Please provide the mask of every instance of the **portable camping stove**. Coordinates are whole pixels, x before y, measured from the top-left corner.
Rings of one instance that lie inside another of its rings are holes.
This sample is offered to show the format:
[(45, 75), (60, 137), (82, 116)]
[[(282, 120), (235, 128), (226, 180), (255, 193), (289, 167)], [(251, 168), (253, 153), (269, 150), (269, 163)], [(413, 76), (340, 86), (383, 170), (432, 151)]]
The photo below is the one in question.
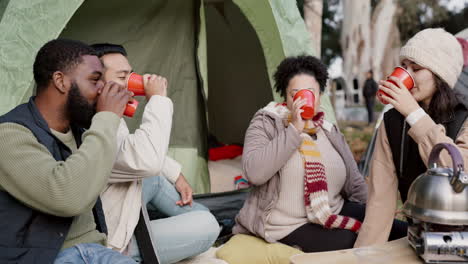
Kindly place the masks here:
[[(468, 188), (465, 188), (468, 183), (468, 175), (464, 171), (463, 159), (457, 148), (449, 144), (437, 144), (430, 154), (428, 163), (431, 167), (427, 172), (419, 176), (412, 184), (408, 192), (408, 198), (404, 205), (403, 210), (409, 221), (408, 236), (409, 243), (420, 257), (427, 263), (468, 263)], [(452, 158), (453, 169), (436, 167), (442, 149), (447, 150)]]
[[(415, 250), (418, 255), (427, 263), (463, 263), (468, 262), (468, 231), (455, 231), (457, 228), (453, 226), (445, 226), (435, 225), (428, 223), (420, 222), (411, 224), (408, 230), (408, 239), (409, 243)], [(445, 231), (436, 231), (438, 230), (447, 230)]]

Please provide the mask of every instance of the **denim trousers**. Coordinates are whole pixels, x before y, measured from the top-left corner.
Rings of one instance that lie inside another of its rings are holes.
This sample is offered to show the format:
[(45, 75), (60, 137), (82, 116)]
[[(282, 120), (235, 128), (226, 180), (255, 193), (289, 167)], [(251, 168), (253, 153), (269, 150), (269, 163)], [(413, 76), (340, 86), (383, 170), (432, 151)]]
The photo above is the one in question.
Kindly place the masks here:
[[(193, 206), (180, 206), (175, 203), (181, 199), (180, 195), (172, 184), (165, 178), (161, 176), (156, 176), (143, 179), (143, 200), (149, 209), (155, 209), (169, 217), (150, 221), (150, 226), (156, 250), (162, 264), (174, 263), (189, 257), (197, 255), (204, 252), (210, 248), (218, 237), (220, 230), (219, 226), (215, 218), (204, 205), (193, 203)], [(142, 262), (136, 239), (132, 238), (129, 247), (129, 256), (138, 262)]]
[(93, 264), (97, 263), (102, 264), (135, 264), (136, 262), (130, 258), (121, 254), (118, 252), (103, 246), (99, 244), (85, 243), (83, 244), (78, 244), (70, 248), (65, 249), (60, 252), (54, 262), (54, 264)]

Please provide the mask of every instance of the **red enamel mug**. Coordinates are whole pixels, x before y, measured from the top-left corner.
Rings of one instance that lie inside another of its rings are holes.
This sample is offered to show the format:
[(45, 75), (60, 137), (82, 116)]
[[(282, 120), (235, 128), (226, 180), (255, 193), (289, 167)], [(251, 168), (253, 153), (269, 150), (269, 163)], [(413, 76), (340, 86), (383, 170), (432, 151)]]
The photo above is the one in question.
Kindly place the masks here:
[(295, 95), (293, 99), (294, 101), (298, 99), (300, 97), (307, 100), (307, 103), (300, 109), (304, 110), (301, 114), (302, 118), (307, 120), (308, 119), (312, 119), (315, 114), (315, 97), (314, 93), (310, 90), (306, 89), (303, 89), (298, 91)]
[[(399, 66), (394, 68), (394, 70), (390, 76), (393, 76), (401, 80), (403, 84), (407, 87), (408, 90), (411, 90), (414, 86), (415, 83), (413, 78), (409, 72), (405, 69)], [(384, 104), (388, 104), (388, 102), (382, 98), (382, 95), (390, 96), (388, 94), (384, 92), (379, 89), (377, 96), (380, 101)], [(398, 86), (395, 82), (387, 78), (387, 81), (392, 83)]]
[(128, 90), (134, 93), (135, 96), (144, 96), (145, 94), (143, 78), (144, 77), (140, 75), (132, 72), (128, 77), (127, 80), (126, 85)]

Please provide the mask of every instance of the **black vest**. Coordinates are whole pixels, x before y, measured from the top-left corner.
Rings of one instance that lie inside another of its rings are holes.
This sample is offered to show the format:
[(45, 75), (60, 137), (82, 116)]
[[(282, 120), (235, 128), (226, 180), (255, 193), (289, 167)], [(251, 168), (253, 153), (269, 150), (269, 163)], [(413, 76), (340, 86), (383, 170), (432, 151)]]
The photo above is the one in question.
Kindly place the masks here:
[[(53, 263), (64, 242), (74, 217), (58, 217), (40, 212), (29, 207), (17, 200), (8, 193), (0, 190), (0, 263), (41, 263)], [(34, 134), (38, 141), (45, 146), (57, 161), (65, 161), (71, 154), (70, 149), (52, 134), (46, 122), (41, 115), (34, 102), (32, 97), (27, 104), (20, 105), (8, 113), (0, 117), (0, 123), (17, 123), (29, 129)], [(104, 215), (99, 197), (93, 210), (97, 227), (100, 232), (107, 233)], [(81, 143), (81, 136), (85, 130), (72, 126), (72, 130), (78, 147)]]
[[(398, 187), (403, 202), (406, 201), (409, 188), (412, 183), (416, 178), (427, 170), (427, 169), (419, 154), (418, 146), (414, 140), (408, 135), (408, 131), (411, 126), (405, 122), (405, 118), (395, 109), (390, 109), (384, 116), (384, 122), (388, 140), (392, 152), (393, 160), (398, 178)], [(468, 116), (468, 109), (462, 104), (458, 104), (455, 110), (455, 116), (448, 122), (443, 124), (445, 125), (447, 136), (455, 140), (460, 129)]]

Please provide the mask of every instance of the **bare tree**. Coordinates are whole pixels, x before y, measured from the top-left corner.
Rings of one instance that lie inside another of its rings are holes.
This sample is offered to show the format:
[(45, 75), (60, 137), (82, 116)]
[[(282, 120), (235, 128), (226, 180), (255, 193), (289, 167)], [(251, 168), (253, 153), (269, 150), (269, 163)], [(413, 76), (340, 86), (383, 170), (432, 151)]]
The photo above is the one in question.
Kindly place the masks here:
[(322, 24), (323, 0), (304, 0), (303, 10), (304, 12), (304, 18), (306, 26), (311, 38), (313, 46), (312, 49), (317, 57), (320, 57), (321, 46)]
[(369, 70), (371, 66), (371, 29), (370, 25), (371, 11), (371, 4), (370, 0), (362, 0), (358, 1), (348, 0), (343, 0), (343, 20), (341, 36), (341, 42), (343, 62), (343, 77), (346, 83), (347, 99), (347, 103), (352, 104), (359, 103), (359, 98), (361, 97), (360, 88), (365, 78), (365, 72)]
[(381, 0), (376, 3), (375, 9), (374, 7), (371, 18), (371, 64), (369, 69), (374, 70), (374, 79), (379, 80), (390, 74), (395, 66), (399, 65), (399, 58), (398, 56), (401, 45), (400, 38), (400, 32), (397, 26), (398, 17), (397, 10), (398, 6), (396, 2), (392, 0)]

